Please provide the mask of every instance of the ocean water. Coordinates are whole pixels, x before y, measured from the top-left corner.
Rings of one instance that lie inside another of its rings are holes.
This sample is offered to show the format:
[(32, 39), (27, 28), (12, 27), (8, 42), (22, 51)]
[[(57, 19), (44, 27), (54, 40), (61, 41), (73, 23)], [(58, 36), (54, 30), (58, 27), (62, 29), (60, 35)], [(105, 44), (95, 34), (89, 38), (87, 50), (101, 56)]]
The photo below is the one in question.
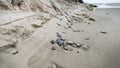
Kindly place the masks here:
[(118, 3), (119, 2), (120, 4), (120, 0), (83, 0), (84, 2), (89, 3)]
[(120, 8), (120, 6), (118, 6), (108, 5), (106, 5), (110, 3), (106, 3), (104, 4), (97, 4), (98, 7), (96, 8)]
[(107, 5), (107, 4), (112, 3), (120, 3), (120, 0), (82, 0), (86, 3), (94, 3), (98, 5), (98, 8), (120, 8), (120, 6)]

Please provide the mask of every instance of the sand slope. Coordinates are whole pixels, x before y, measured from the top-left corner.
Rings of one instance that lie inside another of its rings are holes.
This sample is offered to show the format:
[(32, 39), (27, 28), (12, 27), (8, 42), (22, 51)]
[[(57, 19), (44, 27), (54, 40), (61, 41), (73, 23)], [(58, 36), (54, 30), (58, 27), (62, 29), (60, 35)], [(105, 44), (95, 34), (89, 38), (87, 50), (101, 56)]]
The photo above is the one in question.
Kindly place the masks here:
[[(9, 32), (10, 30), (10, 35), (5, 35), (2, 33), (0, 33), (0, 40), (1, 40), (5, 41), (4, 43), (12, 42), (15, 40), (19, 40), (16, 46), (19, 52), (15, 55), (13, 55), (3, 52), (5, 51), (0, 52), (0, 68), (46, 68), (50, 67), (51, 63), (53, 62), (57, 64), (63, 68), (118, 68), (120, 67), (119, 48), (120, 41), (119, 37), (120, 33), (119, 27), (120, 23), (119, 17), (120, 19), (120, 15), (119, 9), (100, 9), (93, 11), (90, 12), (80, 5), (75, 5), (71, 7), (67, 7), (68, 9), (68, 13), (70, 13), (70, 16), (73, 21), (72, 24), (73, 22), (72, 29), (67, 27), (71, 25), (70, 24), (66, 19), (64, 16), (57, 16), (63, 20), (61, 20), (46, 13), (41, 13), (41, 17), (37, 16), (37, 15), (30, 17), (5, 25), (0, 26), (1, 29), (6, 29), (1, 31)], [(88, 51), (84, 51), (81, 49), (71, 48), (74, 50), (72, 51), (67, 51), (67, 52), (56, 45), (52, 45), (50, 42), (51, 40), (56, 39), (56, 32), (58, 32), (66, 39), (74, 41), (79, 42), (82, 44), (90, 46), (89, 50)], [(11, 33), (11, 30), (15, 29), (17, 25), (18, 30), (19, 29), (17, 33)], [(31, 16), (31, 14), (35, 14), (30, 12), (31, 13), (25, 13), (22, 18), (23, 18), (27, 16)], [(56, 50), (55, 51), (51, 50), (51, 46), (56, 46)], [(8, 21), (12, 21), (15, 19), (13, 15), (9, 15), (13, 18)], [(0, 24), (4, 22), (5, 16), (4, 19), (0, 19), (1, 20)], [(88, 19), (90, 17), (96, 20), (92, 21)], [(36, 27), (31, 24), (36, 24), (40, 26)], [(75, 30), (79, 30), (81, 32), (75, 32)], [(105, 34), (100, 32), (108, 32)], [(90, 38), (87, 41), (86, 38)], [(81, 53), (77, 53), (78, 50)], [(2, 41), (0, 43), (3, 43)], [(8, 39), (10, 40), (5, 40)]]

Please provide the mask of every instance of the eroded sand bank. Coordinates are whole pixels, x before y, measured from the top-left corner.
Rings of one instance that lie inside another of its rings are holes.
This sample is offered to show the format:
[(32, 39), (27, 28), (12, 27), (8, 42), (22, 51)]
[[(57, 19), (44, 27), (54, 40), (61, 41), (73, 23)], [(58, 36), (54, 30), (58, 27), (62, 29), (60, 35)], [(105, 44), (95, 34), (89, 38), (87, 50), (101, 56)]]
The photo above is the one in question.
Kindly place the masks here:
[[(59, 68), (119, 68), (120, 66), (120, 53), (119, 55), (120, 48), (119, 43), (120, 45), (120, 41), (119, 37), (120, 33), (119, 27), (120, 29), (120, 9), (97, 9), (93, 11), (89, 11), (82, 5), (73, 5), (75, 6), (67, 7), (67, 12), (69, 13), (72, 20), (72, 24), (67, 21), (65, 17), (61, 15), (62, 16), (55, 17), (49, 14), (45, 13), (41, 13), (41, 17), (35, 13), (28, 12), (26, 13), (19, 12), (19, 13), (12, 14), (2, 15), (0, 21), (0, 40), (1, 46), (11, 43), (15, 43), (16, 41), (16, 48), (18, 51), (18, 53), (14, 55), (8, 53), (6, 50), (7, 47), (4, 47), (5, 50), (2, 49), (0, 52), (0, 68), (47, 68), (51, 67), (52, 62), (53, 63), (59, 66)], [(52, 45), (50, 41), (57, 38), (56, 36), (56, 32), (60, 33), (65, 39), (75, 41), (85, 45), (88, 45), (90, 48), (86, 51), (81, 50), (83, 49), (79, 49), (71, 47), (74, 50), (70, 51), (66, 51), (62, 49), (57, 45)], [(52, 46), (56, 46), (56, 50), (51, 50)], [(91, 18), (95, 19), (95, 21), (91, 20), (88, 19)], [(21, 14), (25, 14), (23, 15), (21, 17)], [(13, 21), (10, 24), (9, 22)], [(4, 23), (8, 23), (8, 24), (4, 24)]]

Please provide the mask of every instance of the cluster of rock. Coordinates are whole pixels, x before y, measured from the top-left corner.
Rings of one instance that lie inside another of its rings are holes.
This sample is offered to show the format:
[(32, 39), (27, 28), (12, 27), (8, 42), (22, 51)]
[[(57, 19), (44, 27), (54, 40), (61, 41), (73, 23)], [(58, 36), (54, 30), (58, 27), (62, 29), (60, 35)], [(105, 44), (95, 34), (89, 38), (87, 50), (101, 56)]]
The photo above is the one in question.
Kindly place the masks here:
[[(58, 33), (57, 32), (57, 37), (59, 37), (55, 40), (51, 40), (51, 44), (56, 44), (61, 47), (65, 50), (68, 50), (67, 46), (69, 45), (70, 46), (76, 48), (82, 48), (84, 50), (88, 50), (89, 48), (89, 46), (81, 44), (76, 42), (70, 41), (67, 40), (62, 38), (62, 36)], [(56, 48), (54, 47), (50, 48), (53, 50), (56, 50)]]

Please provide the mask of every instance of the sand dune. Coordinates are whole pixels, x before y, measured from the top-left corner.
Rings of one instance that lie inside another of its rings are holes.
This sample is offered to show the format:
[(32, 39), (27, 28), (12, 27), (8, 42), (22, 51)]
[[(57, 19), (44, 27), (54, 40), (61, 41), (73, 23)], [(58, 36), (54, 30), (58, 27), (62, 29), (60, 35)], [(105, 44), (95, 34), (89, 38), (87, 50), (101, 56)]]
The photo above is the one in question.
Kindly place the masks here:
[[(119, 55), (120, 48), (119, 43), (120, 45), (120, 41), (119, 37), (120, 33), (119, 27), (120, 23), (119, 17), (120, 19), (120, 9), (97, 9), (93, 11), (90, 11), (85, 8), (85, 5), (81, 4), (77, 4), (77, 5), (73, 4), (72, 6), (69, 5), (65, 7), (71, 22), (68, 22), (69, 19), (65, 16), (61, 14), (56, 15), (56, 16), (52, 14), (43, 12), (28, 12), (20, 11), (15, 13), (13, 12), (2, 12), (0, 16), (0, 68), (119, 68), (120, 66), (120, 57), (119, 59), (120, 53)], [(90, 47), (87, 51), (85, 51), (81, 48), (77, 48), (69, 46), (67, 47), (72, 50), (67, 50), (63, 49), (56, 44), (52, 45), (49, 41), (57, 39), (56, 33), (62, 34), (60, 35), (67, 40), (78, 42), (81, 44), (86, 45)], [(55, 50), (52, 50), (51, 47), (55, 46)], [(9, 48), (13, 48), (14, 49), (9, 49)], [(15, 51), (17, 50), (18, 52)]]

